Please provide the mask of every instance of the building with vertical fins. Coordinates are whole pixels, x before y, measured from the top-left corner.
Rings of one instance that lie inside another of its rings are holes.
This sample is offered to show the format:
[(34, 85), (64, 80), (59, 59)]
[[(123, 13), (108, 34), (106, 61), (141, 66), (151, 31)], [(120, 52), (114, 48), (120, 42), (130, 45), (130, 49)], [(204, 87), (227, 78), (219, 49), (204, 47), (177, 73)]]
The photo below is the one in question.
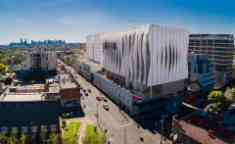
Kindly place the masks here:
[(174, 93), (184, 88), (184, 80), (188, 78), (188, 61), (187, 63), (188, 52), (189, 34), (187, 30), (168, 27), (164, 27), (157, 25), (146, 25), (127, 30), (124, 32), (104, 33), (87, 36), (87, 49), (89, 58), (102, 64), (103, 64), (105, 70), (109, 72), (116, 79), (123, 82), (126, 87), (144, 92), (150, 88), (159, 95), (165, 95)]

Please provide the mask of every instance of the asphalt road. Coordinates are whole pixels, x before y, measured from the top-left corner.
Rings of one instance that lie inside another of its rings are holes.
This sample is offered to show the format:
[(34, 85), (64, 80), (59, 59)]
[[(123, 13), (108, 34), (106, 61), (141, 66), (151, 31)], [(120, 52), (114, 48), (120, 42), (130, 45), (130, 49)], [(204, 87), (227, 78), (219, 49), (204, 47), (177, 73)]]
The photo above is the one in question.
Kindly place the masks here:
[[(86, 90), (86, 92), (82, 91), (82, 95), (81, 104), (86, 117), (90, 118), (92, 120), (97, 123), (98, 127), (100, 127), (103, 131), (107, 131), (107, 134), (108, 138), (111, 142), (111, 144), (160, 144), (160, 137), (161, 137), (158, 133), (156, 134), (151, 133), (150, 131), (146, 130), (141, 127), (132, 119), (124, 112), (120, 110), (118, 106), (108, 99), (109, 98), (105, 95), (90, 83), (81, 76), (72, 68), (68, 66), (65, 66), (66, 70), (74, 76), (76, 81), (79, 83), (82, 88)], [(108, 101), (109, 102), (99, 101), (99, 103), (96, 99), (97, 96), (101, 97), (105, 97)], [(103, 108), (103, 104), (108, 104), (109, 108), (109, 110), (108, 111)], [(140, 137), (143, 137), (143, 141), (140, 140)], [(85, 93), (88, 93), (88, 96), (85, 96)], [(88, 89), (90, 89), (91, 93), (88, 92)]]

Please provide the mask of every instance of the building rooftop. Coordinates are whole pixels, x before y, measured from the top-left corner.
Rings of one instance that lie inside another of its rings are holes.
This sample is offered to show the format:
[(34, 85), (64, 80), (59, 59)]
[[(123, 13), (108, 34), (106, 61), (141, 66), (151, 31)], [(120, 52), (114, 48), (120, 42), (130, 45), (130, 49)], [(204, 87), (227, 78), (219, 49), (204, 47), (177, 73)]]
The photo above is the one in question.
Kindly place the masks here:
[(49, 88), (49, 92), (47, 93), (59, 93), (60, 91), (60, 89), (59, 84), (55, 83), (51, 84), (50, 84)]
[(61, 89), (75, 88), (77, 88), (77, 85), (75, 83), (71, 82), (68, 82), (61, 84)]
[(61, 74), (59, 75), (60, 79), (60, 88), (62, 89), (75, 88), (78, 86), (71, 80), (73, 79), (69, 76), (71, 75), (65, 74)]
[(49, 85), (49, 91), (45, 91), (45, 86), (44, 84), (40, 84), (28, 85), (22, 86), (10, 87), (2, 94), (1, 94), (0, 98), (0, 102), (24, 102), (41, 101), (45, 101), (45, 95), (43, 94), (50, 93), (60, 93), (60, 89), (59, 84), (54, 83)]
[(5, 102), (19, 102), (34, 101), (43, 101), (44, 99), (44, 97), (42, 93), (6, 93), (0, 96), (0, 101)]
[(197, 39), (198, 38), (199, 39), (203, 38), (204, 39), (213, 39), (228, 40), (233, 40), (233, 34), (192, 34), (191, 33), (190, 38)]
[(223, 144), (226, 142), (231, 143), (229, 142), (233, 142), (235, 135), (233, 132), (227, 129), (223, 126), (223, 122), (219, 117), (215, 117), (207, 113), (204, 113), (201, 111), (194, 110), (193, 112), (184, 116), (182, 115), (178, 117), (174, 120), (175, 122), (176, 127), (181, 128), (179, 129), (183, 130), (183, 134), (187, 136), (200, 143), (215, 144)]

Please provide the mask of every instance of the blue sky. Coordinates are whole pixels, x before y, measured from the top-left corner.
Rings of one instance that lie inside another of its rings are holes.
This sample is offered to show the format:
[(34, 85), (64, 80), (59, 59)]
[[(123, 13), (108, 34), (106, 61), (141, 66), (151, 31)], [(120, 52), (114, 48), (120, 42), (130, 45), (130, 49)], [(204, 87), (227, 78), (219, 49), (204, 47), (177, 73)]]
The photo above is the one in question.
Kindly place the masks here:
[(126, 29), (129, 27), (151, 23), (162, 25), (184, 28), (193, 33), (231, 33), (235, 32), (235, 11), (234, 9), (235, 1), (231, 0), (0, 0), (0, 43), (5, 44), (11, 41), (19, 40), (19, 38), (23, 38), (39, 40), (46, 39), (64, 39), (71, 42), (85, 41), (86, 35), (99, 32), (116, 31), (121, 31)]

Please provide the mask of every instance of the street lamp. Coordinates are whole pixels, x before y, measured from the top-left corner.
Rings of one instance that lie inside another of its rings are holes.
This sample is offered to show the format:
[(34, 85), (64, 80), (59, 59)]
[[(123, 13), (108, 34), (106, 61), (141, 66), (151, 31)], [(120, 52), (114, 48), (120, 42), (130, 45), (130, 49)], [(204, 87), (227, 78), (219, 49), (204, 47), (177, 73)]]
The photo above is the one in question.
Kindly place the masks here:
[(96, 112), (97, 122), (97, 126), (99, 126), (99, 109), (98, 111), (99, 107), (99, 97), (96, 97)]
[(160, 144), (164, 144), (165, 140), (163, 133), (164, 135), (164, 125), (165, 117), (167, 116), (163, 115), (160, 121), (160, 127), (161, 125), (160, 131), (161, 135)]

